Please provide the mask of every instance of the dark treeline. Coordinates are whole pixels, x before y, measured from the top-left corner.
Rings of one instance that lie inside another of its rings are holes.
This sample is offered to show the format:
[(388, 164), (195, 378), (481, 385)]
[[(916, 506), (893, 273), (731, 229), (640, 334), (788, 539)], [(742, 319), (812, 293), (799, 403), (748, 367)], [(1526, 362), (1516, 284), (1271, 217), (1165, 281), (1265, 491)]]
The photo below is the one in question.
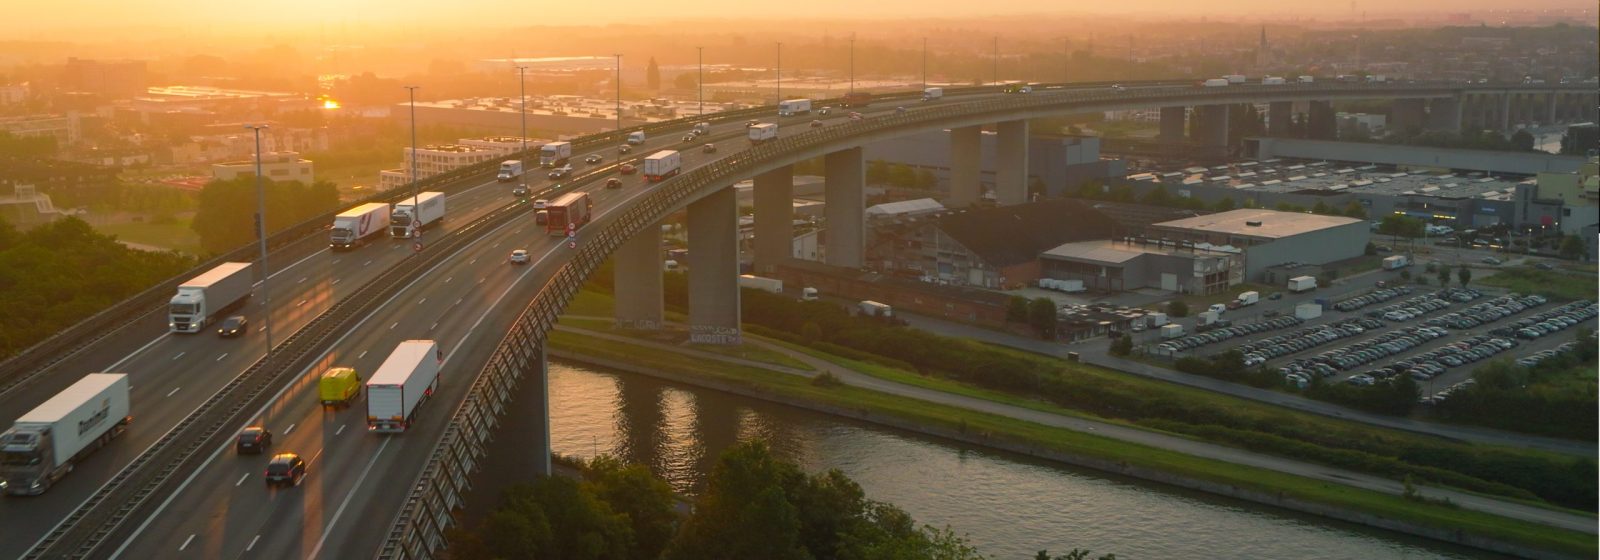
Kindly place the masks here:
[[(191, 228), (200, 236), (202, 248), (211, 253), (221, 253), (240, 247), (257, 239), (255, 217), (258, 206), (258, 196), (254, 177), (243, 177), (230, 181), (214, 181), (206, 185), (200, 194), (198, 209)], [(263, 181), (266, 201), (267, 227), (269, 234), (338, 208), (339, 198), (336, 187), (332, 183), (318, 182), (308, 185), (297, 181), (277, 182)]]
[(1575, 349), (1541, 361), (1532, 367), (1524, 367), (1508, 360), (1493, 361), (1474, 370), (1475, 385), (1465, 390), (1455, 392), (1434, 407), (1440, 416), (1449, 420), (1529, 433), (1594, 441), (1598, 429), (1596, 411), (1599, 407), (1595, 382), (1591, 378), (1596, 368), (1596, 348), (1588, 333), (1579, 333)]

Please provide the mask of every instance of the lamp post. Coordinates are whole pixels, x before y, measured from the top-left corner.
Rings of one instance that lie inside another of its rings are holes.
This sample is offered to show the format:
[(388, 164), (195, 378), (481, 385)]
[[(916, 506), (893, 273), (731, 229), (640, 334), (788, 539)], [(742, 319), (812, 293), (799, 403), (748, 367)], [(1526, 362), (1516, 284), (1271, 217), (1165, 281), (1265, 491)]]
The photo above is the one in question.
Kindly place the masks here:
[(849, 42), (849, 88), (848, 93), (853, 94), (854, 86), (854, 47), (856, 36), (854, 32), (852, 32)]
[(526, 123), (526, 103), (525, 80), (525, 71), (529, 68), (526, 66), (517, 66), (516, 68), (519, 74), (521, 126), (521, 151), (526, 158), (527, 146)]
[(261, 131), (270, 128), (266, 125), (247, 125), (243, 128), (253, 130), (256, 148), (255, 161), (255, 180), (258, 202), (258, 211), (256, 217), (256, 222), (259, 247), (259, 265), (261, 269), (261, 289), (264, 311), (262, 315), (263, 327), (266, 339), (266, 358), (270, 358), (273, 347), (270, 315), (272, 311), (268, 282), (270, 275), (268, 270), (267, 251), (267, 231), (265, 223), (265, 206), (261, 144)]
[[(411, 182), (413, 189), (413, 202), (408, 229), (416, 228), (420, 208), (418, 203), (419, 193), (419, 177), (417, 171), (417, 152), (415, 109), (415, 92), (421, 86), (404, 86), (408, 91), (410, 102), (410, 120), (412, 147), (411, 152)], [(414, 229), (416, 235), (420, 235), (420, 229)]]
[(616, 124), (616, 129), (619, 133), (622, 127), (621, 122), (621, 111), (620, 107), (621, 97), (620, 62), (621, 54), (614, 54), (615, 60), (615, 83), (616, 97), (615, 102)]
[(926, 93), (928, 80), (927, 79), (927, 39), (925, 36), (922, 40), (922, 89)]
[(698, 106), (699, 104), (698, 112), (701, 117), (704, 113), (703, 80), (703, 47), (697, 47), (697, 72), (698, 76), (697, 78)]
[(998, 46), (999, 38), (997, 34), (994, 38), (993, 47), (992, 66), (993, 80), (993, 84), (999, 84), (998, 75)]
[(782, 117), (782, 107), (783, 101), (781, 93), (781, 42), (776, 42), (776, 67), (775, 71), (776, 77), (776, 90), (777, 104), (779, 107), (779, 117)]

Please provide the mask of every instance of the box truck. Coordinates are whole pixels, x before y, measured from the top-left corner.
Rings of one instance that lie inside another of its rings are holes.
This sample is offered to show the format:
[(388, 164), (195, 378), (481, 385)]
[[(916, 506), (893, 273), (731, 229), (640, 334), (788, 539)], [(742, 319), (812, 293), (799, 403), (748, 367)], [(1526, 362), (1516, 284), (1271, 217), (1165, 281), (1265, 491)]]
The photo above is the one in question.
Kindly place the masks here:
[(1224, 75), (1223, 78), (1230, 84), (1241, 84), (1245, 83), (1247, 79), (1246, 76), (1238, 74)]
[(1259, 292), (1253, 291), (1247, 291), (1239, 294), (1236, 301), (1242, 306), (1248, 306), (1253, 305), (1259, 302), (1260, 298)]
[(779, 116), (786, 117), (809, 114), (811, 110), (812, 103), (810, 99), (793, 99), (789, 100), (781, 101), (779, 105)]
[(1397, 270), (1405, 267), (1409, 265), (1409, 260), (1407, 256), (1403, 255), (1393, 255), (1383, 259), (1382, 264), (1382, 268), (1385, 270)]
[(817, 289), (813, 287), (806, 287), (802, 289), (801, 301), (819, 301), (819, 293)]
[(386, 203), (367, 203), (338, 214), (335, 218), (330, 235), (330, 248), (334, 250), (345, 250), (364, 245), (373, 237), (383, 232), (390, 222), (391, 206)]
[(892, 317), (892, 307), (883, 303), (867, 300), (863, 300), (858, 303), (858, 308), (863, 315), (871, 317)]
[(1303, 75), (1298, 77), (1298, 83), (1314, 83), (1315, 81), (1314, 76), (1307, 75)]
[(175, 333), (197, 333), (212, 320), (227, 311), (239, 307), (251, 294), (254, 283), (252, 263), (224, 262), (204, 273), (179, 285), (176, 294), (169, 300), (169, 330)]
[(347, 407), (360, 394), (361, 378), (354, 368), (342, 367), (334, 367), (324, 372), (319, 379), (318, 389), (320, 402), (324, 406)]
[(497, 178), (498, 182), (509, 182), (521, 176), (524, 172), (523, 163), (519, 160), (508, 160), (501, 163)]
[(929, 87), (924, 89), (921, 100), (924, 101), (932, 101), (942, 98), (944, 91), (942, 87)]
[(121, 433), (129, 422), (130, 390), (127, 374), (95, 373), (88, 375), (17, 419), (11, 428), (0, 435), (0, 485), (6, 493), (17, 495), (39, 495), (71, 470), (75, 464)]
[(408, 340), (400, 343), (367, 382), (368, 430), (375, 433), (397, 433), (405, 431), (418, 406), (436, 389), (443, 358), (442, 352), (434, 340)]
[(1181, 337), (1184, 333), (1184, 330), (1182, 326), (1178, 324), (1168, 324), (1160, 326), (1160, 330), (1161, 338), (1166, 339), (1172, 339)]
[(745, 274), (738, 277), (738, 285), (742, 288), (750, 288), (765, 291), (776, 294), (781, 294), (783, 290), (783, 284), (782, 280)]
[(1306, 320), (1313, 319), (1321, 316), (1323, 311), (1322, 305), (1317, 303), (1303, 303), (1295, 306), (1294, 315), (1297, 319)]
[(545, 225), (547, 235), (564, 236), (570, 230), (574, 233), (591, 220), (592, 202), (587, 193), (581, 192), (572, 192), (561, 196), (549, 202), (544, 210), (547, 214)]
[(1160, 327), (1168, 323), (1168, 318), (1167, 314), (1159, 312), (1154, 312), (1146, 315), (1147, 322), (1147, 326), (1152, 327)]
[(642, 131), (634, 131), (629, 134), (627, 138), (626, 143), (630, 145), (642, 145), (646, 140), (646, 134)]
[(572, 146), (570, 142), (554, 142), (543, 145), (540, 149), (540, 167), (549, 168), (567, 164), (572, 154)]
[(1229, 81), (1225, 79), (1208, 79), (1201, 83), (1205, 87), (1220, 87), (1229, 85)]
[(672, 150), (662, 150), (644, 158), (642, 168), (643, 172), (648, 182), (655, 182), (667, 179), (679, 173), (681, 166), (681, 157), (678, 151)]
[(776, 139), (778, 132), (778, 125), (771, 123), (764, 123), (752, 126), (747, 129), (748, 140), (753, 144), (759, 144)]
[(1269, 76), (1263, 78), (1261, 83), (1264, 85), (1282, 85), (1286, 83), (1285, 79), (1282, 77), (1277, 77)]
[(396, 203), (390, 217), (390, 235), (394, 238), (411, 238), (420, 235), (421, 231), (442, 221), (445, 215), (447, 197), (444, 192), (421, 192), (414, 197), (405, 199)]
[(1311, 276), (1301, 276), (1288, 279), (1287, 289), (1292, 293), (1300, 293), (1316, 289), (1317, 285), (1316, 278)]

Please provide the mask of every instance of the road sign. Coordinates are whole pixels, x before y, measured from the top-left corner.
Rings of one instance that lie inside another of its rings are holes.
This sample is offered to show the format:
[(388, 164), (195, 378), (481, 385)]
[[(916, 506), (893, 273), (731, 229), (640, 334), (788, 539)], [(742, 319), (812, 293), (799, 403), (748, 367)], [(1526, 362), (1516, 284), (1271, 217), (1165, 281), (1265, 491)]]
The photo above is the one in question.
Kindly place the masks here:
[(566, 226), (565, 230), (567, 237), (575, 237), (575, 224), (569, 223)]
[(422, 242), (418, 241), (414, 243), (412, 247), (414, 252), (421, 252), (425, 246)]
[(568, 244), (568, 248), (571, 249), (576, 249), (576, 241), (574, 238), (573, 240), (569, 240)]

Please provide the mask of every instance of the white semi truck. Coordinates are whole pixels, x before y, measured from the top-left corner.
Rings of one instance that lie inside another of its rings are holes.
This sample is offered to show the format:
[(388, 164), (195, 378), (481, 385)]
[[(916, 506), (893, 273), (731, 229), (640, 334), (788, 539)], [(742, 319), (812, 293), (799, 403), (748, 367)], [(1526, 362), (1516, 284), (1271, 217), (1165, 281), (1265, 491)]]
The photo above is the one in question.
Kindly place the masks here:
[(179, 285), (176, 294), (169, 300), (169, 330), (174, 333), (197, 333), (213, 319), (225, 312), (241, 305), (251, 294), (254, 283), (252, 263), (224, 262), (204, 273)]
[(763, 123), (752, 126), (747, 129), (748, 140), (753, 144), (758, 144), (777, 139), (779, 125), (771, 123)]
[(783, 290), (783, 284), (782, 280), (745, 274), (738, 277), (738, 283), (739, 287), (761, 290), (776, 294), (781, 294)]
[(519, 160), (508, 160), (501, 163), (501, 166), (497, 175), (498, 182), (509, 182), (521, 176), (524, 172), (523, 163)]
[(540, 148), (540, 166), (546, 168), (551, 168), (563, 165), (566, 165), (572, 154), (572, 146), (570, 142), (554, 142), (546, 144)]
[(390, 221), (391, 206), (386, 203), (368, 203), (351, 209), (337, 215), (330, 233), (330, 248), (334, 250), (346, 250), (365, 244), (372, 238), (384, 232)]
[(807, 114), (811, 113), (812, 101), (809, 99), (794, 99), (790, 100), (781, 101), (779, 105), (779, 115), (782, 117), (789, 117)]
[(396, 203), (390, 217), (390, 235), (394, 238), (412, 238), (420, 235), (421, 231), (442, 221), (445, 217), (447, 196), (444, 192), (421, 192), (415, 197), (405, 199)]
[(921, 99), (923, 101), (933, 101), (942, 98), (944, 93), (944, 89), (940, 87), (929, 87), (924, 89)]
[(443, 356), (434, 340), (408, 340), (400, 343), (367, 382), (368, 430), (375, 433), (399, 433), (405, 431), (417, 408), (437, 387)]
[(869, 300), (858, 301), (858, 308), (861, 314), (870, 317), (877, 317), (888, 318), (893, 316), (892, 306), (878, 302)]
[(643, 159), (642, 170), (648, 182), (657, 182), (673, 176), (679, 173), (681, 166), (681, 157), (678, 151), (672, 150), (661, 150)]
[(96, 373), (88, 375), (17, 419), (12, 427), (0, 435), (0, 488), (10, 495), (37, 495), (43, 493), (55, 482), (72, 470), (74, 464), (83, 459), (121, 433), (130, 421), (130, 389), (127, 374)]

